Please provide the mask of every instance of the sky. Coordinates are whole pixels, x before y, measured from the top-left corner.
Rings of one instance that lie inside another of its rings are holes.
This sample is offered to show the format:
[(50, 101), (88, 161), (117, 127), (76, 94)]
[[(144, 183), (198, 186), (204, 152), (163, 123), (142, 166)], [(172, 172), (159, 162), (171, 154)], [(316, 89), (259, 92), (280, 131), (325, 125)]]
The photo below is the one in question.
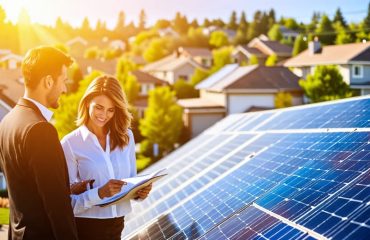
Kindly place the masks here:
[(14, 23), (17, 22), (19, 13), (22, 8), (26, 9), (33, 23), (39, 23), (47, 25), (54, 25), (57, 17), (60, 16), (63, 21), (67, 21), (74, 26), (80, 26), (85, 16), (89, 18), (91, 24), (93, 27), (98, 19), (106, 21), (108, 28), (112, 28), (116, 24), (119, 12), (124, 11), (126, 15), (126, 23), (133, 21), (137, 23), (140, 10), (142, 9), (146, 12), (148, 25), (153, 25), (157, 19), (173, 19), (177, 11), (181, 12), (187, 16), (188, 20), (198, 19), (199, 24), (203, 22), (204, 18), (212, 19), (219, 18), (228, 21), (232, 11), (235, 10), (240, 15), (241, 11), (245, 11), (247, 15), (247, 20), (251, 20), (255, 11), (260, 10), (266, 11), (272, 8), (274, 9), (278, 18), (282, 16), (295, 18), (299, 22), (309, 22), (314, 11), (324, 12), (333, 17), (336, 9), (340, 7), (348, 23), (349, 22), (360, 22), (366, 15), (370, 0), (264, 0), (0, 0), (0, 5), (5, 9), (8, 19)]

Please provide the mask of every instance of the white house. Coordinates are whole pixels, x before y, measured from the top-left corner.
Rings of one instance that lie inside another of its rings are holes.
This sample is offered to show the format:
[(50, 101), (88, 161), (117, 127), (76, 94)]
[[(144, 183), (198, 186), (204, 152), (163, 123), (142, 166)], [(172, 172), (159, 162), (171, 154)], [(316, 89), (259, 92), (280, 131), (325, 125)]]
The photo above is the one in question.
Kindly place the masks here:
[(339, 45), (322, 46), (318, 40), (309, 43), (309, 48), (295, 57), (288, 60), (284, 63), (284, 66), (291, 68), (295, 74), (305, 79), (308, 74), (313, 74), (316, 66), (321, 65), (336, 65), (338, 68), (345, 82), (353, 89), (359, 89), (362, 96), (370, 93), (370, 43), (355, 43)]

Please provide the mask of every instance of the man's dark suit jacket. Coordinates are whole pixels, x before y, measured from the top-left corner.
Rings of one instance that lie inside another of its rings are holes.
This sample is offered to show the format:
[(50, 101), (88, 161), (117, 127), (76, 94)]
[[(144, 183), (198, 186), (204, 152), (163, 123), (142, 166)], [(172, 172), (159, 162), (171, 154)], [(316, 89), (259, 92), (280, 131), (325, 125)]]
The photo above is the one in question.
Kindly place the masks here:
[(0, 163), (6, 178), (8, 189), (10, 204), (10, 219), (9, 238), (14, 240), (23, 239), (41, 240), (64, 239), (73, 240), (78, 238), (71, 204), (68, 173), (64, 154), (57, 135), (56, 129), (49, 123), (45, 119), (35, 104), (25, 99), (21, 99), (18, 103), (3, 119), (0, 124)]

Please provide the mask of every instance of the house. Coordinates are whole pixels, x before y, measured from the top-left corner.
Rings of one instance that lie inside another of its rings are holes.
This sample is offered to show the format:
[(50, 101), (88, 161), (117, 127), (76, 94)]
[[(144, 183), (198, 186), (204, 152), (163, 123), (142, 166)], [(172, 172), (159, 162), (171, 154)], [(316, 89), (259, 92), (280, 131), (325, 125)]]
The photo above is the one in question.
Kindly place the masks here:
[(212, 66), (213, 62), (213, 56), (211, 50), (210, 50), (207, 48), (184, 47), (183, 47), (179, 47), (177, 51), (177, 55), (178, 54), (185, 57), (191, 58), (195, 61), (200, 64), (204, 67), (209, 68)]
[(78, 36), (66, 42), (67, 47), (68, 46), (70, 54), (74, 57), (83, 57), (85, 52), (88, 48), (95, 47), (99, 48), (100, 49), (105, 49), (109, 48), (111, 49), (124, 51), (126, 46), (125, 42), (121, 40), (117, 39), (112, 40), (108, 39), (110, 38), (104, 37), (100, 39), (91, 40), (87, 40), (79, 36)]
[(309, 48), (295, 57), (288, 60), (284, 63), (284, 66), (291, 68), (294, 73), (302, 78), (306, 79), (308, 74), (313, 74), (316, 66), (321, 65), (336, 65), (338, 68), (345, 82), (353, 89), (358, 89), (362, 95), (370, 94), (370, 43), (355, 43), (339, 45), (321, 46), (320, 42), (317, 39), (309, 43)]
[(181, 55), (178, 51), (174, 51), (176, 52), (163, 58), (157, 61), (148, 64), (142, 68), (142, 71), (149, 73), (154, 76), (158, 78), (166, 81), (171, 84), (174, 84), (178, 79), (182, 79), (186, 81), (189, 81), (195, 70), (197, 68), (205, 70), (205, 67), (194, 60), (193, 58)]
[(280, 66), (268, 67), (259, 65), (247, 66), (242, 67), (237, 64), (230, 64), (225, 66), (217, 72), (204, 80), (195, 87), (200, 90), (200, 98), (196, 99), (183, 99), (178, 101), (178, 104), (184, 108), (184, 120), (192, 138), (208, 127), (215, 123), (224, 116), (231, 114), (264, 109), (270, 109), (275, 108), (274, 102), (277, 93), (282, 92), (290, 93), (292, 97), (292, 105), (299, 105), (303, 103), (303, 92), (298, 83), (299, 78), (287, 68)]
[(158, 33), (160, 37), (165, 37), (167, 36), (175, 38), (179, 38), (180, 36), (181, 35), (177, 32), (171, 27), (168, 27), (164, 28), (158, 29)]
[(151, 75), (145, 72), (138, 70), (132, 72), (132, 73), (136, 78), (140, 86), (139, 96), (135, 102), (135, 106), (137, 110), (139, 119), (144, 117), (144, 112), (148, 105), (148, 95), (149, 91), (157, 87), (163, 86), (167, 86), (168, 84), (166, 81), (162, 80)]
[(294, 43), (294, 42), (298, 36), (299, 34), (299, 32), (297, 32), (284, 26), (280, 26), (279, 28), (284, 40), (289, 42)]
[(230, 42), (231, 41), (235, 38), (237, 32), (236, 31), (231, 29), (227, 29), (215, 26), (208, 26), (210, 27), (203, 28), (203, 34), (207, 36), (209, 36), (213, 33), (211, 32), (219, 31), (224, 32)]
[(4, 103), (8, 105), (10, 107), (14, 107), (20, 97), (22, 97), (24, 93), (24, 86), (22, 74), (20, 67), (16, 69), (0, 69), (0, 100)]
[(22, 62), (23, 57), (19, 55), (17, 55), (13, 53), (9, 50), (0, 50), (0, 68), (5, 69), (15, 69), (20, 67)]
[(117, 61), (116, 59), (107, 60), (95, 59), (88, 59), (81, 57), (75, 57), (76, 62), (79, 66), (81, 70), (83, 75), (85, 75), (90, 74), (93, 70), (97, 70), (105, 73), (111, 75), (115, 75), (116, 71)]
[(260, 65), (264, 65), (268, 57), (272, 55), (277, 55), (278, 61), (282, 61), (287, 59), (292, 56), (292, 47), (279, 43), (281, 42), (269, 40), (267, 36), (262, 35), (257, 38), (253, 38), (248, 45), (240, 45), (236, 47), (232, 53), (232, 57), (235, 63), (246, 63), (248, 64), (252, 55), (256, 56)]

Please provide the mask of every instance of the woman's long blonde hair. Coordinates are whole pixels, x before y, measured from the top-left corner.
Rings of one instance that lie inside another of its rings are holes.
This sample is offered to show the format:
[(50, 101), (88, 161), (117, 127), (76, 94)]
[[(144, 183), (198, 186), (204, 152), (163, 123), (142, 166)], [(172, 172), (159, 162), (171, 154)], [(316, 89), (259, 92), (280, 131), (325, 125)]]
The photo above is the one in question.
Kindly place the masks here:
[(131, 126), (132, 115), (128, 110), (128, 103), (125, 95), (117, 79), (113, 78), (115, 77), (105, 75), (96, 78), (90, 83), (79, 104), (77, 121), (76, 122), (77, 126), (86, 125), (89, 119), (89, 106), (92, 99), (97, 96), (104, 95), (111, 99), (114, 103), (115, 109), (114, 115), (107, 124), (110, 131), (110, 142), (111, 150), (115, 149), (117, 146), (121, 149), (129, 144), (129, 139), (128, 130)]

